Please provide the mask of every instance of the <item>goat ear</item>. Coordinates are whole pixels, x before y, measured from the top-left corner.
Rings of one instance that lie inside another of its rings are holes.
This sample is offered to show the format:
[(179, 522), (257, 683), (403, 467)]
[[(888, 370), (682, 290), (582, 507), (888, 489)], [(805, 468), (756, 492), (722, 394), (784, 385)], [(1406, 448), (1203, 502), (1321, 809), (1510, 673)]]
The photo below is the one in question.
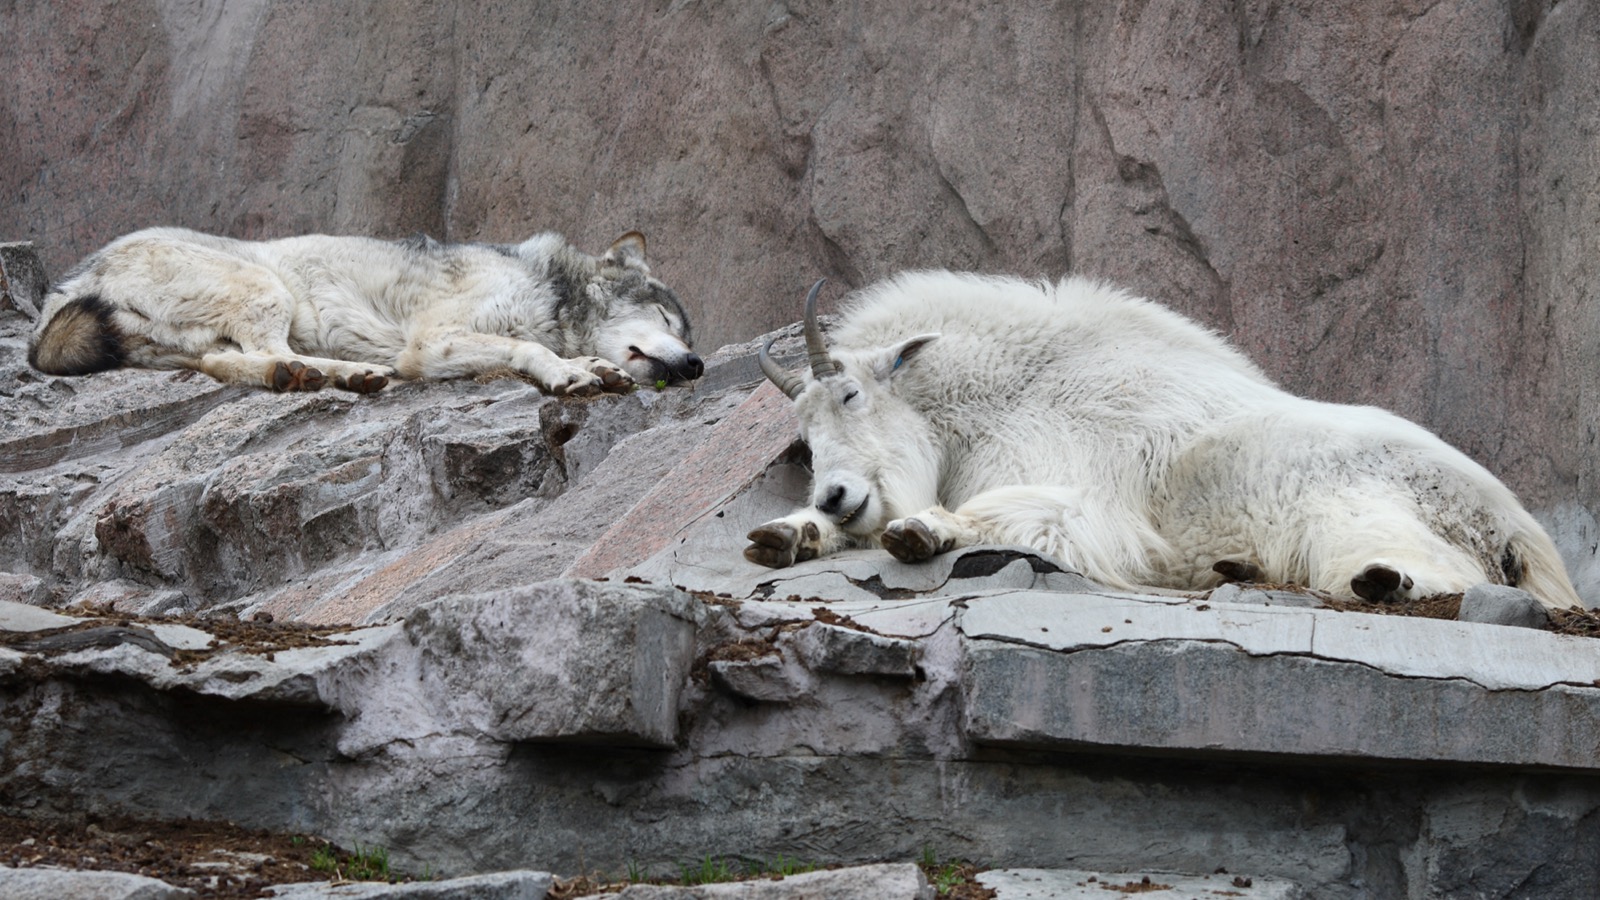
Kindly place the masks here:
[(904, 371), (906, 367), (921, 351), (940, 337), (940, 333), (930, 333), (917, 336), (884, 349), (874, 365), (875, 372), (880, 381), (887, 381)]

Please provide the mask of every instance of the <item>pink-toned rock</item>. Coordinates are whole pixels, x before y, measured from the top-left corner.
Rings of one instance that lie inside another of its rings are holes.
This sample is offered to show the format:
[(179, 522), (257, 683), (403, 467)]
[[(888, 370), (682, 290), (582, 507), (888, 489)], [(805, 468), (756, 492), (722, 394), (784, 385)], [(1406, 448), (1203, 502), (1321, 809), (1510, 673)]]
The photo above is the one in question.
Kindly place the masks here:
[(657, 486), (617, 521), (565, 574), (571, 577), (597, 577), (638, 564), (670, 544), (681, 533), (719, 505), (738, 494), (759, 478), (795, 439), (796, 425), (790, 399), (768, 382), (712, 429), (703, 443), (674, 468)]

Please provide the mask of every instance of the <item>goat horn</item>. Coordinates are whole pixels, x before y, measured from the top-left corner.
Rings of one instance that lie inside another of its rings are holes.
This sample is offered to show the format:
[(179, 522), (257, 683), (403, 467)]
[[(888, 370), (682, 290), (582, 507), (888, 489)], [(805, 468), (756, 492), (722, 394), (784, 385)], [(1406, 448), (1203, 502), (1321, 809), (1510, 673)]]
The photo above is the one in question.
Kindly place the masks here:
[(770, 355), (770, 349), (777, 338), (768, 341), (758, 352), (758, 359), (761, 369), (767, 378), (792, 400), (796, 398), (804, 387), (802, 379), (794, 374), (783, 369)]
[(826, 279), (819, 279), (812, 287), (806, 300), (804, 324), (804, 334), (813, 375), (819, 379), (838, 373), (838, 366), (831, 358), (821, 332), (816, 313), (816, 300)]

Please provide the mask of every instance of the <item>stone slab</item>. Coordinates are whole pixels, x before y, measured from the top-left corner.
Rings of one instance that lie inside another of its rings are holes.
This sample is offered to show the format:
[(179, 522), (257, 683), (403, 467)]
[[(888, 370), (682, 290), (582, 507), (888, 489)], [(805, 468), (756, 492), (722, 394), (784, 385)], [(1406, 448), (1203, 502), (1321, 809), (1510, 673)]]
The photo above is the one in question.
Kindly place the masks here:
[(579, 557), (564, 574), (573, 577), (598, 577), (636, 565), (671, 544), (683, 530), (749, 486), (793, 442), (797, 430), (790, 401), (771, 384), (765, 384), (714, 426), (701, 445), (690, 453), (629, 511), (620, 517), (583, 556)]
[(1209, 875), (1191, 875), (1154, 872), (1122, 872), (1112, 873), (1075, 870), (1039, 869), (998, 869), (979, 873), (975, 881), (995, 892), (994, 900), (1106, 900), (1113, 897), (1134, 895), (1155, 900), (1283, 900), (1304, 900), (1308, 895), (1298, 886), (1286, 880), (1220, 873)]
[(69, 626), (82, 620), (62, 615), (41, 608), (26, 604), (0, 600), (0, 631), (21, 632), (39, 631)]
[(671, 588), (561, 579), (520, 588), (442, 598), (413, 612), (404, 623), (404, 638), (361, 665), (348, 666), (325, 684), (351, 722), (340, 738), (341, 751), (352, 754), (442, 733), (467, 733), (502, 742), (550, 742), (662, 748), (674, 746), (678, 731), (679, 700), (695, 657), (695, 635), (706, 614), (700, 602)]
[(175, 887), (160, 880), (130, 873), (103, 871), (79, 871), (38, 868), (15, 868), (0, 866), (0, 895), (10, 900), (128, 900), (177, 900), (196, 896), (193, 892)]
[(1463, 680), (1490, 690), (1540, 690), (1560, 685), (1590, 686), (1600, 682), (1600, 648), (1593, 639), (1474, 623), (1308, 609), (1221, 603), (1166, 596), (1086, 595), (1067, 597), (1036, 592), (1017, 592), (987, 596), (967, 604), (959, 625), (967, 637), (1020, 641), (1059, 651), (1155, 641), (1199, 641), (1226, 644), (1252, 656), (1295, 654), (1364, 665), (1392, 675), (1418, 678)]
[(616, 895), (620, 900), (935, 900), (936, 893), (916, 865), (906, 863), (861, 866), (797, 874), (777, 880), (766, 879), (692, 886), (631, 885)]
[[(1219, 607), (1095, 597), (1073, 608), (1037, 594), (975, 598), (957, 619), (968, 641), (964, 645), (965, 733), (980, 744), (1035, 748), (1119, 747), (1171, 752), (1238, 752), (1356, 760), (1398, 760), (1600, 769), (1600, 688), (1586, 677), (1598, 654), (1594, 642), (1497, 626), (1257, 607)], [(1492, 643), (1503, 634), (1510, 646)]]
[(416, 900), (544, 900), (553, 885), (551, 873), (519, 870), (432, 881), (395, 884), (364, 882), (332, 884), (310, 882), (273, 887), (269, 896), (283, 900)]
[[(377, 652), (400, 637), (400, 625), (370, 627), (328, 637), (328, 644), (282, 649), (271, 652), (249, 652), (224, 647), (222, 651), (194, 665), (178, 665), (165, 654), (134, 640), (37, 658), (44, 667), (64, 675), (114, 675), (134, 679), (160, 691), (183, 691), (220, 699), (301, 706), (327, 710), (335, 707), (325, 688), (326, 680), (358, 659)], [(203, 643), (197, 637), (182, 642), (204, 646), (212, 642), (208, 636)]]
[(763, 601), (747, 600), (739, 602), (735, 615), (741, 626), (747, 628), (769, 627), (778, 624), (816, 619), (818, 608), (825, 608), (831, 613), (849, 618), (877, 632), (892, 637), (921, 638), (931, 636), (953, 617), (955, 598), (936, 596), (930, 598), (901, 600), (863, 599), (838, 601), (817, 599), (794, 601), (783, 600)]

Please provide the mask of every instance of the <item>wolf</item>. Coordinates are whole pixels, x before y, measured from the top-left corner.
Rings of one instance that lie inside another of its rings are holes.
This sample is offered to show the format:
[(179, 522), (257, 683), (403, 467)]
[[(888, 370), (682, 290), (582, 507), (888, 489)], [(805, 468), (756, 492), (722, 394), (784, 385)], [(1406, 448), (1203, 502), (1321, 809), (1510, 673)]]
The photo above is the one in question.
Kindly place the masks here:
[(443, 243), (424, 236), (395, 241), (355, 236), (308, 235), (265, 241), (242, 240), (163, 226), (127, 234), (89, 256), (48, 292), (29, 349), (29, 363), (49, 375), (81, 375), (123, 367), (197, 370), (223, 382), (286, 391), (315, 391), (327, 385), (359, 393), (379, 392), (393, 379), (448, 379), (508, 368), (528, 375), (549, 393), (582, 395), (626, 391), (636, 383), (677, 383), (698, 378), (705, 367), (692, 348), (691, 323), (675, 292), (650, 274), (641, 232), (627, 231), (599, 258), (582, 252), (556, 233), (542, 233), (516, 244)]
[(827, 342), (814, 312), (819, 281), (806, 301), (805, 322), (810, 371), (786, 372), (762, 348), (761, 369), (794, 402), (802, 436), (812, 450), (813, 486), (810, 505), (752, 530), (745, 557), (775, 569), (851, 546), (880, 546), (905, 563), (981, 542), (1028, 545), (1109, 586), (1204, 590), (1224, 579), (1291, 582), (1337, 595), (1382, 602), (1456, 592), (1484, 581), (1521, 587), (1550, 609), (1580, 606), (1555, 545), (1509, 490), (1486, 470), (1427, 430), (1381, 409), (1319, 402), (1287, 393), (1215, 333), (1167, 308), (1099, 282), (1074, 277), (1053, 283), (949, 272), (914, 272), (860, 291)]

